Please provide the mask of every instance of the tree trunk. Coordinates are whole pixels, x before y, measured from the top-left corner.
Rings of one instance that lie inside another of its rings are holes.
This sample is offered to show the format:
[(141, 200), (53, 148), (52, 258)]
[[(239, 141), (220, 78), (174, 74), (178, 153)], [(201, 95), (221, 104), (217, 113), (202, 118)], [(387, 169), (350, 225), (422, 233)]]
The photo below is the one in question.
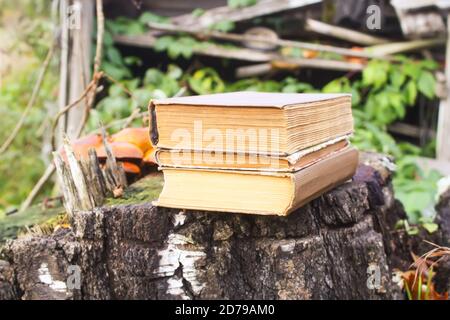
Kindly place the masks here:
[[(74, 213), (73, 229), (61, 229), (50, 236), (31, 236), (13, 241), (6, 246), (4, 254), (7, 261), (0, 265), (0, 298), (93, 299), (403, 299), (400, 289), (392, 280), (392, 268), (407, 265), (407, 250), (404, 240), (394, 230), (395, 221), (405, 217), (401, 204), (394, 200), (387, 158), (374, 154), (364, 156), (357, 172), (352, 180), (315, 200), (287, 217), (281, 217), (184, 211), (153, 207), (150, 203), (99, 208), (92, 211)], [(80, 270), (80, 287), (76, 280), (76, 270)]]

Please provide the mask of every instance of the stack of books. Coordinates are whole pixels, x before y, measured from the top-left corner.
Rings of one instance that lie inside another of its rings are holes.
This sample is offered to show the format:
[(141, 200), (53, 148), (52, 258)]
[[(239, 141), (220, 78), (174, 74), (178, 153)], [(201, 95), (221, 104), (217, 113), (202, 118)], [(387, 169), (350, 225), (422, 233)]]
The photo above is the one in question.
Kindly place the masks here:
[(156, 159), (164, 174), (164, 187), (155, 205), (166, 207), (225, 212), (232, 212), (267, 215), (286, 215), (313, 199), (351, 178), (357, 168), (358, 152), (350, 144), (348, 140), (353, 131), (353, 122), (351, 110), (351, 94), (300, 94), (278, 93), (236, 92), (230, 93), (164, 99), (151, 101), (149, 109), (151, 121), (150, 132), (152, 143), (157, 146)]

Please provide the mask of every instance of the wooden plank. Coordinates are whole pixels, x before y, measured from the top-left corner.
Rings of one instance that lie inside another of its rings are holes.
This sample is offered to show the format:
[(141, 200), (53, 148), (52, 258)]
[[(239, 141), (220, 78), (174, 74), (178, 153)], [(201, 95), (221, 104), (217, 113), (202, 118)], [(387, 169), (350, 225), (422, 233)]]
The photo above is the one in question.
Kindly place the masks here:
[[(88, 84), (91, 77), (90, 73), (91, 59), (91, 39), (93, 31), (94, 17), (94, 7), (95, 1), (89, 1), (75, 0), (72, 6), (78, 6), (78, 10), (72, 14), (80, 14), (80, 25), (70, 28), (71, 34), (69, 76), (69, 103), (71, 103), (81, 96)], [(87, 98), (82, 100), (67, 113), (67, 135), (72, 139), (77, 138), (79, 126), (85, 112)]]
[(188, 26), (198, 31), (206, 28), (220, 21), (230, 21), (234, 22), (246, 20), (265, 15), (272, 14), (291, 9), (295, 9), (322, 2), (321, 0), (259, 0), (255, 5), (247, 7), (237, 8), (232, 8), (228, 6), (219, 7), (205, 11), (200, 17), (189, 14), (176, 17), (171, 19), (172, 23), (181, 26)]
[(364, 48), (369, 52), (376, 56), (381, 57), (388, 55), (392, 55), (400, 53), (408, 52), (428, 48), (445, 45), (446, 41), (444, 38), (435, 38), (433, 39), (424, 39), (409, 41), (395, 42), (377, 45)]
[[(391, 132), (411, 137), (418, 138), (423, 134), (422, 130), (424, 130), (419, 127), (405, 123), (398, 122), (389, 126), (388, 129)], [(430, 138), (435, 138), (437, 134), (433, 131), (435, 130), (428, 129), (426, 132), (427, 137)]]
[(238, 78), (243, 78), (260, 76), (260, 75), (268, 73), (273, 70), (272, 65), (269, 63), (265, 63), (261, 64), (256, 64), (245, 66), (239, 67), (236, 69), (235, 76)]
[(416, 39), (420, 38), (436, 36), (445, 34), (445, 30), (446, 30), (444, 21), (440, 13), (437, 9), (431, 11), (429, 10), (426, 11), (412, 12), (396, 7), (395, 10), (399, 20), (402, 31), (405, 36), (409, 38)]
[[(227, 48), (217, 45), (211, 44), (206, 47), (193, 49), (194, 53), (200, 55), (204, 55), (222, 58), (227, 58), (253, 62), (266, 62), (271, 60), (271, 54), (268, 53), (250, 49), (238, 48)], [(125, 35), (116, 35), (114, 39), (117, 43), (141, 47), (152, 48), (154, 46), (156, 39), (151, 33), (146, 33), (148, 34), (131, 36)]]
[[(300, 48), (300, 49), (334, 53), (345, 56), (365, 58), (378, 58), (383, 57), (384, 59), (393, 60), (393, 57), (388, 57), (384, 51), (388, 51), (383, 47), (382, 50), (376, 47), (370, 47), (371, 51), (357, 51), (346, 48), (309, 42), (279, 39), (274, 39), (262, 36), (246, 34), (228, 33), (211, 30), (198, 31), (194, 28), (186, 26), (181, 27), (176, 25), (151, 22), (147, 24), (151, 29), (175, 33), (187, 33), (203, 39), (208, 38), (212, 38), (227, 41), (243, 43), (250, 42), (257, 42), (287, 47)], [(402, 43), (403, 47), (407, 45), (407, 44)], [(408, 48), (411, 46), (408, 42)], [(378, 46), (387, 46), (385, 44)], [(431, 40), (427, 40), (428, 44)], [(398, 49), (398, 45), (394, 48)]]
[(305, 23), (305, 28), (306, 30), (324, 35), (351, 42), (361, 45), (375, 45), (385, 43), (390, 40), (378, 37), (377, 37), (360, 32), (345, 28), (328, 24), (320, 21), (308, 18)]
[[(446, 83), (446, 87), (447, 97), (441, 100), (439, 111), (438, 119), (437, 140), (437, 158), (441, 160), (450, 161), (450, 96), (449, 98), (450, 90), (450, 23), (448, 22), (447, 40), (446, 55), (445, 71)], [(450, 21), (450, 14), (447, 15), (447, 21)]]
[(391, 0), (391, 5), (395, 7), (393, 8), (398, 8), (404, 10), (414, 10), (421, 9), (421, 8), (434, 6), (438, 7), (442, 9), (445, 9), (450, 7), (450, 1), (446, 0), (412, 0), (414, 1), (408, 0)]
[[(358, 71), (362, 70), (364, 66), (361, 64), (355, 63), (351, 63), (344, 61), (320, 59), (306, 59), (286, 57), (276, 53), (264, 52), (256, 50), (243, 48), (229, 48), (211, 44), (206, 47), (198, 48), (194, 48), (193, 51), (195, 54), (224, 58), (234, 59), (251, 62), (262, 62), (275, 63), (279, 61), (283, 61), (295, 67), (315, 68), (344, 71)], [(115, 41), (122, 44), (135, 46), (153, 48), (156, 38), (149, 33), (142, 35), (133, 36), (123, 35), (118, 35), (114, 37)]]

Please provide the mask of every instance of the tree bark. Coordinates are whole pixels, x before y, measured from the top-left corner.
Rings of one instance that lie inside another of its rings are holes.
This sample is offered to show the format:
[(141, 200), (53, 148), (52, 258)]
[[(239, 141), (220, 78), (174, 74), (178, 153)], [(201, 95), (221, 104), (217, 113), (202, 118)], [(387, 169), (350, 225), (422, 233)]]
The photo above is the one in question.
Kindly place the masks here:
[[(405, 217), (402, 206), (395, 200), (390, 182), (389, 159), (374, 154), (364, 156), (357, 172), (352, 180), (315, 200), (287, 217), (280, 217), (187, 211), (159, 208), (146, 204), (104, 207), (87, 212), (74, 213), (72, 229), (60, 229), (50, 236), (31, 236), (13, 241), (4, 248), (5, 268), (0, 264), (0, 298), (45, 299), (402, 299), (403, 295), (392, 279), (393, 268), (406, 265), (410, 258), (405, 255), (408, 250), (403, 240), (394, 229), (395, 221)], [(81, 286), (73, 288), (68, 277), (74, 265), (80, 270)]]

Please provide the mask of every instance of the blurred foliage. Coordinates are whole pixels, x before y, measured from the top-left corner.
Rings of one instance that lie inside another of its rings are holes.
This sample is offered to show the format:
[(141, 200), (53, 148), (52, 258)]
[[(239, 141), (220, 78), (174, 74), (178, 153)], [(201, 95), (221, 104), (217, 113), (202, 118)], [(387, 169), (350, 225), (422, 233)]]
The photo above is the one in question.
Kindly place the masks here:
[[(52, 42), (52, 24), (48, 15), (50, 11), (50, 2), (34, 1), (16, 1), (0, 0), (0, 116), (1, 120), (0, 143), (4, 142), (15, 126), (28, 102), (40, 68), (43, 60)], [(42, 137), (48, 116), (48, 109), (56, 102), (57, 88), (57, 65), (53, 63), (47, 73), (36, 102), (17, 137), (6, 153), (0, 155), (0, 220), (4, 217), (5, 213), (18, 205), (24, 199), (45, 170), (45, 156), (41, 155), (42, 147)], [(44, 190), (44, 194), (50, 194), (50, 184)]]

